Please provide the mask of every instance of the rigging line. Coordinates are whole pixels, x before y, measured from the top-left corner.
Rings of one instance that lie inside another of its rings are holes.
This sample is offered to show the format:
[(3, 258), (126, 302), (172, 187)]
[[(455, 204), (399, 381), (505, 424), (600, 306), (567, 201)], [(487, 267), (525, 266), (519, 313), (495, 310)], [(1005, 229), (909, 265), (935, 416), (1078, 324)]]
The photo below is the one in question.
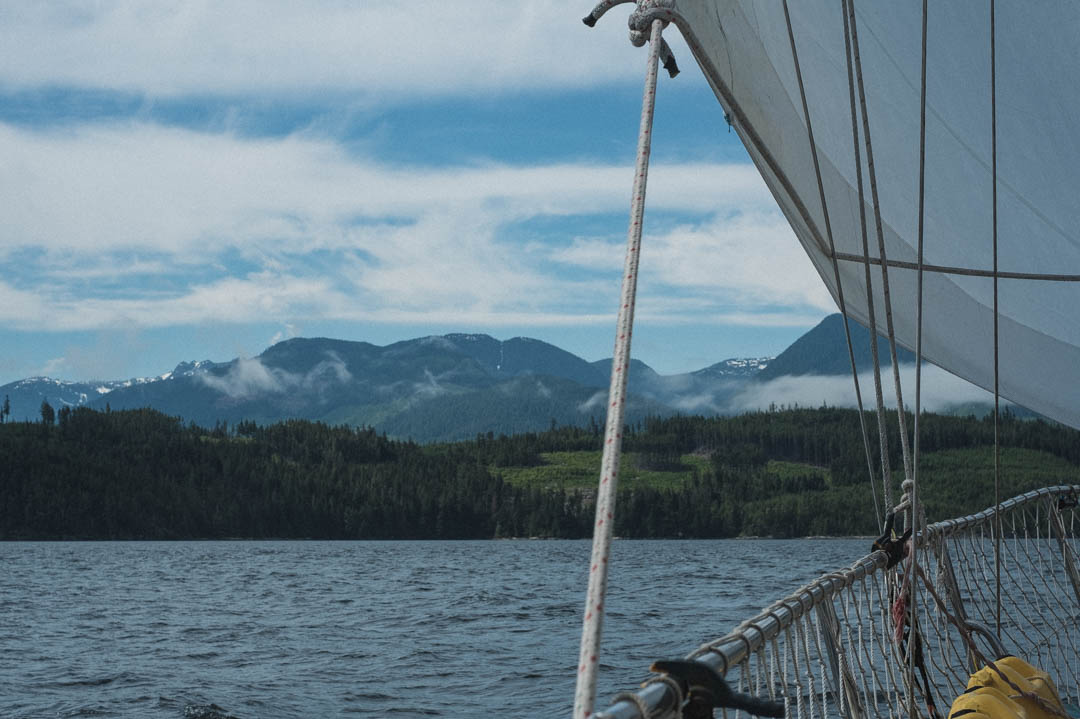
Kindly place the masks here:
[(585, 607), (573, 714), (575, 719), (585, 719), (593, 714), (595, 701), (599, 648), (602, 629), (609, 557), (613, 525), (622, 438), (626, 391), (630, 362), (630, 350), (649, 159), (658, 64), (664, 21), (657, 19), (652, 22), (638, 141), (638, 146), (620, 304), (618, 314), (610, 383), (602, 462), (598, 488), (589, 580)]
[(995, 0), (990, 0), (991, 108), (992, 162), (992, 195), (993, 245), (994, 361), (994, 458), (996, 523), (995, 530), (995, 561), (996, 591), (995, 620), (997, 635), (1001, 634), (1001, 538), (1002, 530), (1000, 508), (1000, 453), (999, 430), (999, 308), (998, 285), (998, 233), (996, 104), (996, 59)]
[(851, 29), (849, 25), (849, 14), (853, 17), (853, 7), (852, 0), (843, 0), (845, 45), (856, 176), (858, 180), (859, 207), (863, 249), (863, 261), (865, 273), (866, 295), (870, 334), (870, 344), (874, 376), (876, 407), (882, 470), (883, 495), (886, 511), (892, 506), (891, 491), (891, 474), (883, 397), (881, 383), (873, 289), (870, 268), (868, 240), (865, 207), (865, 200), (859, 143), (852, 62), (852, 54)]
[[(915, 406), (913, 421), (913, 450), (911, 500), (911, 520), (910, 525), (913, 529), (911, 537), (911, 564), (909, 570), (913, 576), (918, 576), (919, 567), (918, 554), (920, 529), (925, 526), (919, 502), (918, 485), (918, 475), (920, 455), (920, 433), (924, 284), (923, 264), (924, 258), (925, 180), (926, 135), (927, 49), (928, 2), (923, 0), (922, 10), (921, 62), (919, 170), (919, 190), (917, 247), (919, 268), (917, 282)], [(912, 633), (916, 630), (918, 623), (917, 582), (912, 582), (909, 591), (910, 610), (912, 619)], [(913, 691), (910, 687), (914, 683), (915, 663), (915, 652), (911, 652), (909, 671), (909, 707), (913, 705)]]
[(807, 130), (824, 218), (825, 229), (830, 251), (839, 307), (844, 323), (845, 335), (858, 407), (860, 427), (867, 461), (875, 512), (879, 533), (882, 531), (882, 513), (878, 503), (873, 466), (873, 461), (867, 432), (860, 386), (851, 335), (842, 282), (835, 250), (835, 245), (813, 129), (789, 11), (788, 0), (784, 0), (783, 5), (785, 17)]
[[(880, 203), (875, 173), (872, 144), (860, 53), (859, 48), (854, 4), (850, 2), (849, 7), (851, 38), (864, 132), (864, 140), (866, 145), (867, 167), (871, 190), (880, 258), (887, 262)], [(911, 480), (911, 462), (905, 415), (896, 349), (896, 344), (892, 314), (888, 269), (887, 264), (882, 266), (882, 286), (886, 320), (892, 366), (905, 480)]]
[[(924, 263), (921, 269), (926, 272), (940, 274), (993, 278), (1041, 281), (1068, 282), (1080, 282), (1080, 274), (1063, 274), (1031, 273), (1004, 271), (982, 270), (971, 268), (928, 264)], [(868, 260), (863, 256), (849, 253), (837, 252), (834, 257), (839, 260), (862, 263), (868, 261), (874, 265), (886, 265), (890, 268), (920, 270), (919, 263), (885, 258), (884, 262), (879, 258), (871, 256)], [(829, 255), (828, 249), (821, 248), (824, 254)]]

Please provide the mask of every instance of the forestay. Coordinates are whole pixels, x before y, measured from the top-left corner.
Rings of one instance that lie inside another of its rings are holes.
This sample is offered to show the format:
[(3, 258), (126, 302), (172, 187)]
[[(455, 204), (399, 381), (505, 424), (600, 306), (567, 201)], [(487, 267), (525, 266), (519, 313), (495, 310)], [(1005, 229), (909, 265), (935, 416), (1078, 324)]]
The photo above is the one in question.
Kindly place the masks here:
[[(1080, 428), (1080, 326), (1075, 313), (1080, 301), (1080, 155), (1076, 127), (1080, 113), (1080, 84), (1073, 78), (1080, 61), (1080, 2), (1056, 0), (1047, 2), (998, 2), (996, 12), (997, 155), (1001, 396), (1063, 422)], [(869, 318), (845, 41), (843, 4), (835, 0), (802, 0), (789, 6), (826, 198), (822, 206), (782, 2), (743, 0), (671, 0), (662, 3), (688, 42), (716, 94), (826, 285), (837, 296), (825, 219), (828, 211), (848, 313), (867, 325)], [(924, 358), (989, 390), (994, 388), (993, 179), (989, 2), (930, 3), (927, 58)], [(921, 3), (857, 2), (856, 11), (869, 126), (896, 337), (900, 344), (915, 349), (920, 117)], [(857, 142), (862, 151), (862, 180), (870, 262), (881, 263), (861, 110), (857, 108)], [(880, 271), (875, 271), (874, 290), (878, 325), (886, 325)]]

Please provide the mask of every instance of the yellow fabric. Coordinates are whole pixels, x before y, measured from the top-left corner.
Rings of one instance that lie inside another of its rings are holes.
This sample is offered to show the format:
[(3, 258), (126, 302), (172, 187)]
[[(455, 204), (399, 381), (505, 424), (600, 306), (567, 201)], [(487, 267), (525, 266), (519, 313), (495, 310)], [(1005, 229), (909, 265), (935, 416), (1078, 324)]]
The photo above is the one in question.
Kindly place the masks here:
[[(993, 668), (986, 666), (972, 675), (967, 686), (967, 691), (954, 701), (949, 713), (950, 719), (965, 710), (960, 719), (1050, 719), (1058, 717), (1040, 706), (1033, 700), (1018, 694)], [(1033, 667), (1017, 657), (1010, 656), (997, 660), (995, 665), (1009, 680), (1023, 691), (1038, 695), (1052, 706), (1064, 712), (1054, 684), (1046, 673)]]

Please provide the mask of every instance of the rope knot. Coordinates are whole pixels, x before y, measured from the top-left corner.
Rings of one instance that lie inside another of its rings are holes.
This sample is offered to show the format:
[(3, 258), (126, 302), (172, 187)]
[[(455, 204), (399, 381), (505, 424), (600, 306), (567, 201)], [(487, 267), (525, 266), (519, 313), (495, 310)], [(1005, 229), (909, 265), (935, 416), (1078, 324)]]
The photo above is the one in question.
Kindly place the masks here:
[[(661, 20), (665, 29), (676, 17), (675, 0), (637, 0), (635, 9), (628, 20), (630, 42), (636, 47), (643, 47), (648, 41), (651, 34), (651, 28), (654, 21)], [(678, 74), (679, 70), (673, 54), (666, 41), (661, 37), (660, 50), (660, 61), (662, 65), (672, 78)]]
[(630, 41), (636, 47), (642, 47), (649, 40), (652, 22), (658, 19), (662, 21), (665, 29), (674, 17), (674, 0), (637, 0), (635, 9), (629, 17), (628, 21)]
[[(664, 29), (678, 16), (675, 6), (675, 0), (601, 0), (583, 20), (587, 26), (594, 27), (599, 19), (614, 6), (634, 1), (636, 6), (628, 21), (630, 41), (636, 47), (642, 47), (650, 40), (652, 23), (657, 20), (662, 21)], [(659, 52), (660, 62), (672, 78), (680, 72), (670, 48), (665, 40), (661, 38)]]

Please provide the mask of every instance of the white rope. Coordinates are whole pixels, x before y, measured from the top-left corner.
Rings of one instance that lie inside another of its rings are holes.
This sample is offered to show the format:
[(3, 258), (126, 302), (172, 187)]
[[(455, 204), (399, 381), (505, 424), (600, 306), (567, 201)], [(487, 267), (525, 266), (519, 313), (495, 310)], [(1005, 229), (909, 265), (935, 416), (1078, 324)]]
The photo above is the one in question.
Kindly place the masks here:
[(654, 19), (651, 28), (650, 43), (638, 141), (638, 146), (620, 304), (618, 313), (602, 462), (597, 499), (589, 579), (583, 624), (574, 707), (574, 719), (587, 719), (594, 712), (599, 650), (602, 627), (621, 448), (627, 379), (630, 365), (630, 352), (646, 186), (649, 160), (658, 62), (663, 21)]
[(825, 664), (825, 652), (823, 651), (822, 642), (820, 620), (818, 613), (814, 612), (811, 620), (814, 630), (814, 636), (815, 648), (818, 659), (821, 687), (821, 709), (823, 718), (829, 716), (827, 700), (828, 698), (828, 681)]
[(892, 504), (891, 475), (883, 395), (881, 382), (875, 307), (870, 264), (861, 155), (855, 96), (855, 84), (852, 62), (853, 53), (857, 57), (857, 46), (853, 48), (851, 22), (854, 16), (852, 0), (843, 0), (844, 20), (845, 51), (849, 90), (855, 171), (858, 182), (858, 192), (867, 308), (870, 333), (870, 344), (873, 368), (876, 408), (882, 471), (883, 495), (886, 508)]
[[(863, 134), (866, 147), (867, 167), (869, 177), (882, 275), (882, 286), (887, 330), (893, 374), (905, 478), (910, 479), (912, 475), (910, 453), (896, 348), (892, 311), (888, 268), (881, 213), (866, 98), (859, 47), (854, 3), (849, 3), (850, 30), (863, 125)], [(874, 333), (872, 339), (876, 346), (877, 337)]]
[(828, 240), (838, 304), (844, 323), (845, 335), (857, 404), (861, 432), (867, 463), (876, 519), (880, 533), (883, 523), (876, 490), (872, 456), (867, 431), (861, 390), (853, 347), (843, 286), (836, 254), (835, 244), (813, 128), (787, 0), (783, 0), (783, 7), (797, 80), (799, 87), (802, 106), (822, 209), (826, 236)]
[[(799, 649), (797, 631), (799, 622), (795, 622), (795, 631), (789, 626), (785, 632), (785, 653), (784, 666), (786, 687), (791, 686), (787, 677), (788, 662), (790, 661), (794, 680), (796, 707), (796, 716), (800, 719), (804, 718), (802, 677), (797, 654)], [(785, 715), (791, 717), (790, 710), (786, 705)], [(795, 647), (793, 651), (791, 645), (794, 640)], [(785, 706), (788, 700), (785, 696)]]

